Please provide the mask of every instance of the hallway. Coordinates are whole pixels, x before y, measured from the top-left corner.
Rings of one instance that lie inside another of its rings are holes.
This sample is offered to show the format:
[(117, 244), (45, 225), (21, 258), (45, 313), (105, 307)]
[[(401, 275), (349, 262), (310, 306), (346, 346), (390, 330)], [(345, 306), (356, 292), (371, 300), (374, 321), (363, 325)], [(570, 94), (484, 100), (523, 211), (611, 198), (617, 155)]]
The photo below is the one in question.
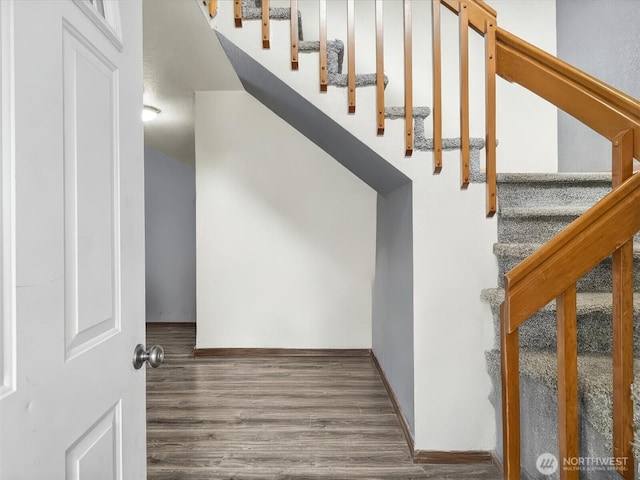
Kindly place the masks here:
[(441, 479), (499, 479), (499, 474), (492, 465), (413, 465), (402, 430), (379, 375), (368, 357), (218, 357), (192, 358), (192, 351), (195, 340), (195, 328), (192, 324), (164, 326), (151, 324), (147, 326), (147, 345), (160, 344), (165, 348), (165, 363), (158, 369), (147, 369), (148, 480), (249, 479), (392, 479), (396, 480)]

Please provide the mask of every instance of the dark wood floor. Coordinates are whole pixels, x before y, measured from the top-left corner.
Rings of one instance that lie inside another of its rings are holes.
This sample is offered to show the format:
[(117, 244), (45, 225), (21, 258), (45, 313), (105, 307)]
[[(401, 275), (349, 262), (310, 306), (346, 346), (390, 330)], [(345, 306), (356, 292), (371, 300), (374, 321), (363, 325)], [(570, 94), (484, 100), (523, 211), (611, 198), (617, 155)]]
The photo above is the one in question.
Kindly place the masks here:
[(224, 357), (192, 358), (192, 351), (195, 340), (194, 327), (149, 325), (147, 329), (147, 345), (160, 344), (166, 349), (165, 363), (158, 369), (147, 368), (148, 480), (277, 479), (315, 479), (320, 480), (375, 479), (413, 480), (422, 479), (499, 479), (498, 473), (492, 465), (443, 466), (413, 465), (398, 419), (382, 383), (369, 358), (275, 357), (258, 358)]

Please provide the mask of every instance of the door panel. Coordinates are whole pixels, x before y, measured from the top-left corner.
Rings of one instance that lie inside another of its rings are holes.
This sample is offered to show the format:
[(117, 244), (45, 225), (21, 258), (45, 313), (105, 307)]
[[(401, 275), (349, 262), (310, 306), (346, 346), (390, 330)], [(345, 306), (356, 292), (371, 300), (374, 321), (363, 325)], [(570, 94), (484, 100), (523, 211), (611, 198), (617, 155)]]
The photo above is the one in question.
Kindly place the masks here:
[(118, 201), (118, 158), (116, 154), (120, 150), (116, 133), (118, 128), (117, 109), (118, 69), (98, 52), (89, 41), (69, 25), (63, 26), (64, 149), (65, 195), (65, 292), (66, 354), (68, 360), (120, 332), (120, 281), (118, 268), (120, 255)]
[(122, 451), (121, 440), (122, 430), (121, 405), (119, 401), (81, 436), (66, 452), (66, 475), (65, 480), (122, 480)]
[[(142, 98), (142, 10), (140, 1), (104, 2), (105, 15), (112, 15), (117, 2), (122, 43), (118, 45), (85, 10), (90, 0), (0, 0), (0, 11), (14, 10), (9, 30), (14, 38), (14, 63), (10, 66), (15, 94), (15, 120), (12, 125), (15, 139), (14, 203), (5, 201), (5, 165), (12, 164), (5, 147), (5, 122), (9, 110), (2, 95), (3, 214), (15, 205), (14, 233), (3, 230), (3, 250), (15, 264), (15, 289), (5, 288), (15, 299), (15, 343), (5, 333), (10, 322), (3, 294), (2, 345), (14, 345), (15, 388), (0, 399), (0, 479), (145, 479), (146, 473), (145, 420), (145, 371), (132, 368), (134, 346), (144, 342), (144, 246)], [(4, 240), (15, 235), (15, 253)], [(8, 36), (3, 22), (1, 38)], [(2, 68), (7, 64), (3, 49)]]

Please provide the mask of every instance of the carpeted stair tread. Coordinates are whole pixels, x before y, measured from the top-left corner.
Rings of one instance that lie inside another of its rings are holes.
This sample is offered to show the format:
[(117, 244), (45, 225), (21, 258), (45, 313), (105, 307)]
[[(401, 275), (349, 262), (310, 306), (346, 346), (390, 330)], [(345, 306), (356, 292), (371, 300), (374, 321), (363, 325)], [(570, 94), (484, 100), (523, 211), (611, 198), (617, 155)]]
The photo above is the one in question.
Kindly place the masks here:
[[(251, 5), (244, 5), (243, 3), (242, 16), (243, 20), (262, 20), (262, 12), (260, 7), (256, 7)], [(290, 19), (291, 15), (291, 11), (289, 7), (270, 7), (269, 12), (269, 18), (273, 20), (286, 20)]]
[(499, 242), (493, 244), (493, 253), (498, 257), (525, 258), (536, 252), (544, 244), (538, 243), (503, 243)]
[[(534, 253), (545, 244), (539, 243), (495, 243), (493, 247), (493, 252), (496, 256), (501, 257), (520, 258), (524, 259)], [(635, 260), (640, 260), (640, 243), (635, 241), (633, 251)]]
[[(610, 292), (579, 292), (577, 295), (577, 313), (581, 314), (599, 311), (611, 311), (612, 295)], [(504, 288), (488, 288), (481, 291), (481, 299), (488, 304), (498, 306), (504, 301)], [(640, 314), (640, 295), (635, 295), (634, 300), (634, 311)], [(555, 300), (540, 309), (555, 312)]]
[[(417, 127), (417, 120), (416, 123), (416, 127), (414, 133), (414, 147), (418, 150), (433, 151), (433, 139), (424, 137), (424, 128), (419, 130)], [(459, 150), (461, 145), (460, 137), (454, 138), (442, 138), (442, 146), (443, 150)], [(484, 148), (485, 144), (485, 140), (483, 138), (473, 137), (470, 140), (470, 150), (480, 150)]]
[[(581, 406), (581, 415), (586, 417), (593, 427), (604, 436), (608, 443), (607, 448), (611, 447), (612, 431), (612, 361), (610, 356), (604, 355), (578, 355), (578, 379), (579, 399)], [(520, 354), (520, 368), (521, 376), (526, 376), (543, 384), (553, 391), (557, 393), (557, 354), (553, 352), (547, 352), (527, 351), (523, 350)], [(489, 373), (496, 378), (500, 378), (500, 355), (498, 350), (493, 350), (486, 353)], [(634, 384), (640, 383), (640, 359), (636, 358), (634, 362), (635, 377)], [(636, 403), (634, 416), (639, 415), (638, 408)]]
[[(493, 252), (496, 256), (498, 260), (498, 286), (504, 286), (504, 274), (512, 269), (543, 246), (541, 243), (496, 243), (493, 248)], [(612, 258), (609, 256), (578, 280), (577, 285), (578, 292), (611, 292), (613, 287), (612, 282)], [(634, 244), (633, 256), (634, 254), (634, 291), (640, 291), (640, 244), (636, 241)]]
[(547, 174), (497, 174), (499, 207), (527, 207), (580, 206), (586, 210), (611, 191), (611, 174), (571, 174), (567, 173)]
[(553, 217), (577, 217), (586, 212), (589, 208), (589, 206), (566, 206), (546, 206), (524, 207), (515, 207), (505, 206), (501, 208), (500, 212), (502, 217), (506, 218)]
[[(318, 41), (309, 40), (305, 41), (299, 41), (298, 46), (299, 52), (319, 52), (320, 48), (320, 42)], [(331, 43), (331, 40), (326, 43)]]
[(497, 173), (497, 179), (498, 183), (557, 183), (566, 184), (569, 186), (573, 186), (581, 184), (611, 184), (612, 178), (611, 173), (602, 172), (592, 173), (566, 173), (560, 172), (558, 173)]
[[(242, 20), (261, 20), (262, 18), (261, 0), (242, 0)], [(269, 18), (272, 20), (289, 20), (291, 17), (291, 9), (288, 7), (269, 7)], [(301, 41), (304, 39), (301, 13), (298, 10), (298, 40)]]
[[(433, 151), (434, 147), (433, 138), (427, 138), (425, 134), (424, 120), (430, 115), (431, 109), (426, 106), (421, 107), (413, 107), (414, 129), (414, 149), (420, 151)], [(479, 171), (479, 151), (485, 147), (485, 138), (474, 137), (469, 139), (472, 166), (477, 165)], [(385, 117), (392, 120), (397, 119), (404, 119), (405, 115), (403, 106), (398, 107), (385, 107)], [(455, 150), (461, 149), (461, 141), (459, 137), (457, 138), (442, 138), (442, 147), (444, 151)], [(472, 181), (477, 182), (483, 182), (485, 177), (478, 172), (472, 172)]]
[(589, 207), (578, 205), (560, 205), (511, 206), (502, 201), (499, 188), (498, 193), (498, 241), (502, 243), (545, 243), (564, 229), (586, 211)]
[[(405, 109), (402, 105), (398, 107), (385, 107), (385, 118), (392, 119), (405, 119)], [(428, 117), (431, 113), (431, 109), (427, 106), (419, 106), (417, 107), (413, 107), (413, 118), (419, 118), (424, 119)]]
[[(327, 41), (327, 81), (329, 85), (344, 87), (348, 86), (348, 78), (346, 74), (342, 74), (342, 68), (344, 56), (344, 43), (340, 40)], [(375, 73), (369, 73), (365, 74), (357, 74), (355, 79), (356, 87), (373, 86), (377, 84), (377, 78)], [(312, 53), (319, 52), (320, 48), (320, 41), (299, 41), (299, 52), (304, 53)], [(388, 84), (388, 78), (385, 74), (384, 79), (384, 86)]]
[[(578, 292), (577, 300), (578, 352), (582, 354), (610, 354), (612, 350), (612, 293), (608, 292)], [(555, 351), (557, 346), (555, 299), (535, 313), (519, 327), (520, 345), (522, 349), (542, 351)], [(499, 345), (500, 305), (504, 298), (504, 290), (500, 288), (484, 289), (481, 294), (482, 300), (489, 304), (492, 310), (494, 327), (494, 349)], [(634, 303), (634, 349), (640, 356), (640, 298), (637, 294)]]
[[(498, 241), (502, 243), (541, 243), (549, 241), (553, 236), (559, 233), (588, 210), (591, 206), (585, 205), (565, 204), (555, 205), (513, 206), (503, 203), (499, 188), (498, 193), (499, 202), (498, 231)], [(640, 242), (640, 233), (634, 237), (636, 242)]]

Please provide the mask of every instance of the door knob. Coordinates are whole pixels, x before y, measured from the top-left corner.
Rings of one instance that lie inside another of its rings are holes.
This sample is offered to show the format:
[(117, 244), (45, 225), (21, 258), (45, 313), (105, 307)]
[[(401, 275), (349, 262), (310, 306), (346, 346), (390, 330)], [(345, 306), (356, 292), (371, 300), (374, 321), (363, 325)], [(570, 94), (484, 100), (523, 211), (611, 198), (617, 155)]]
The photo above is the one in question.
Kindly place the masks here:
[(138, 344), (134, 351), (133, 364), (135, 369), (140, 369), (146, 362), (153, 368), (158, 368), (164, 359), (164, 351), (162, 346), (158, 345), (152, 346), (149, 350), (145, 350), (144, 345)]

